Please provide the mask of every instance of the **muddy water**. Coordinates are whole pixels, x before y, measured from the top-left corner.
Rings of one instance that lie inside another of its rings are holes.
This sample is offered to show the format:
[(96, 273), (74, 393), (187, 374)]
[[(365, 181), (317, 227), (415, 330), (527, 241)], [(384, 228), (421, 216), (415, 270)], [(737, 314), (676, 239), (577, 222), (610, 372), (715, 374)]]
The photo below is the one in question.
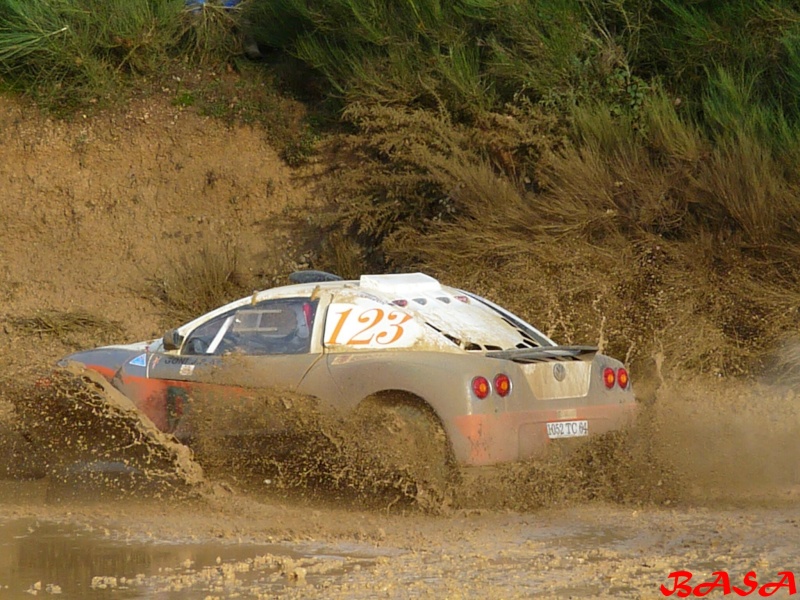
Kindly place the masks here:
[[(31, 594), (69, 598), (167, 598), (174, 599), (239, 598), (591, 598), (598, 597), (657, 598), (671, 571), (691, 570), (697, 583), (713, 580), (713, 571), (726, 571), (740, 586), (744, 573), (754, 569), (761, 582), (774, 581), (779, 570), (800, 573), (796, 549), (800, 534), (797, 504), (727, 508), (627, 508), (603, 503), (544, 509), (528, 514), (462, 510), (449, 515), (391, 514), (300, 502), (291, 506), (238, 494), (214, 501), (194, 502), (179, 501), (167, 507), (121, 500), (111, 504), (86, 502), (54, 506), (34, 502), (30, 488), (26, 498), (8, 499), (0, 507), (0, 598), (29, 598)], [(773, 597), (789, 597), (781, 591)]]
[(33, 595), (57, 596), (63, 598), (147, 598), (161, 595), (175, 600), (209, 597), (254, 597), (277, 594), (289, 586), (315, 586), (325, 577), (345, 577), (348, 573), (374, 564), (377, 553), (372, 549), (359, 552), (357, 547), (329, 548), (297, 545), (194, 541), (187, 539), (157, 540), (120, 535), (103, 527), (29, 517), (10, 520), (0, 524), (0, 597), (23, 598)]

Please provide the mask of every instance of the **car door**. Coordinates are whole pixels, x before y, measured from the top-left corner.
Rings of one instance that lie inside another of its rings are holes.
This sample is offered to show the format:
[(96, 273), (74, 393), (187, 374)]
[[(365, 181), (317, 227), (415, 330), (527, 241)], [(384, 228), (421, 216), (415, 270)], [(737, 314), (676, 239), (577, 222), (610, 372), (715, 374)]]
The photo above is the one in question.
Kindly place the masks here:
[[(191, 435), (191, 419), (183, 419), (196, 404), (223, 409), (227, 406), (240, 406), (269, 398), (271, 390), (276, 395), (283, 393), (303, 393), (302, 381), (322, 355), (320, 349), (312, 344), (318, 301), (302, 297), (272, 299), (235, 308), (200, 325), (188, 333), (178, 352), (155, 352), (147, 358), (144, 377), (123, 377), (121, 388), (159, 428), (182, 437)], [(268, 409), (268, 402), (262, 402), (259, 409), (261, 413)], [(221, 422), (220, 429), (227, 428)]]

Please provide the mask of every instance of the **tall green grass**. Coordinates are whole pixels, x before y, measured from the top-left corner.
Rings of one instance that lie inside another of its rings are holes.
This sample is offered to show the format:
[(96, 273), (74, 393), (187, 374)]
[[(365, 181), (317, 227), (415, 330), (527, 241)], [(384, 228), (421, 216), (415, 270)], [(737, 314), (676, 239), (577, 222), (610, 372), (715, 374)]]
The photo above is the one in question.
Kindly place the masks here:
[(18, 89), (31, 93), (55, 105), (75, 106), (107, 97), (121, 85), (127, 75), (152, 74), (163, 68), (172, 57), (187, 53), (196, 58), (206, 58), (213, 53), (225, 60), (237, 48), (234, 32), (236, 14), (210, 3), (198, 12), (188, 11), (183, 0), (0, 0), (0, 76)]
[(397, 2), (374, 2), (370, 0), (330, 0), (312, 5), (302, 0), (254, 0), (249, 16), (254, 35), (263, 45), (286, 49), (325, 75), (335, 91), (348, 101), (365, 100), (445, 108), (455, 114), (473, 116), (501, 107), (519, 94), (541, 95), (565, 92), (564, 85), (572, 78), (581, 77), (581, 59), (592, 52), (580, 0), (552, 0), (548, 2), (519, 2), (511, 0), (401, 0)]
[(791, 0), (733, 0), (726, 2), (687, 3), (677, 0), (405, 0), (394, 2), (367, 0), (253, 0), (249, 16), (253, 32), (262, 44), (290, 52), (323, 74), (344, 101), (372, 101), (446, 109), (456, 116), (479, 117), (524, 97), (566, 114), (585, 101), (606, 100), (617, 114), (639, 110), (652, 86), (661, 86), (686, 103), (704, 125), (715, 128), (728, 126), (730, 119), (749, 119), (754, 115), (726, 114), (736, 102), (745, 101), (745, 111), (763, 112), (761, 128), (781, 136), (782, 119), (791, 129), (800, 117), (797, 98), (800, 93), (800, 7)]

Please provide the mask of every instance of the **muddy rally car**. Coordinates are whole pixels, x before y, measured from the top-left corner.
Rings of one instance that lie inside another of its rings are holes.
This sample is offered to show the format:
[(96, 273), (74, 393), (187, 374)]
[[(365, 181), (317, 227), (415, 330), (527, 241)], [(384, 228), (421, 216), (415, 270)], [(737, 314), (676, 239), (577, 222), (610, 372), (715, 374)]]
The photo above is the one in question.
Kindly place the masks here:
[[(161, 430), (190, 441), (198, 428), (193, 403), (210, 397), (219, 405), (234, 406), (260, 391), (281, 390), (313, 399), (320, 411), (341, 415), (370, 414), (372, 425), (363, 427), (363, 435), (376, 450), (386, 449), (399, 468), (418, 469), (420, 477), (437, 478), (450, 466), (484, 466), (534, 457), (555, 440), (582, 438), (620, 428), (634, 415), (637, 407), (624, 364), (587, 346), (560, 346), (514, 314), (474, 294), (446, 286), (424, 274), (363, 275), (359, 280), (345, 281), (323, 272), (295, 272), (292, 285), (261, 291), (217, 309), (167, 333), (161, 339), (78, 352), (63, 360), (78, 362), (104, 375)], [(280, 424), (248, 417), (237, 424), (244, 429), (258, 427), (265, 436), (280, 430)], [(219, 429), (231, 429), (230, 422), (219, 423)], [(416, 462), (423, 451), (426, 460)]]

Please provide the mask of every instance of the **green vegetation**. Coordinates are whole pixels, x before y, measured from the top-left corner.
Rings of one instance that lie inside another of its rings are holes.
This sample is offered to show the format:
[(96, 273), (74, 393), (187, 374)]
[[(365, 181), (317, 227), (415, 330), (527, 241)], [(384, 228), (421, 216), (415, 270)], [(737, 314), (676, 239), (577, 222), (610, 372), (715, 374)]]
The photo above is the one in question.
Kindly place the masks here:
[(203, 62), (219, 56), (226, 58), (237, 49), (237, 37), (232, 34), (236, 16), (211, 2), (195, 13), (187, 10), (183, 0), (0, 0), (0, 76), (7, 84), (26, 92), (55, 108), (63, 109), (89, 102), (94, 103), (111, 98), (129, 76), (154, 74), (163, 67), (168, 58), (183, 55)]
[[(336, 114), (344, 124), (326, 148), (334, 163), (320, 185), (331, 208), (314, 222), (322, 240), (315, 266), (353, 275), (368, 270), (426, 269), (453, 283), (483, 291), (538, 323), (547, 323), (560, 341), (598, 342), (641, 366), (663, 352), (671, 366), (724, 374), (748, 373), (759, 366), (765, 351), (796, 326), (800, 298), (800, 8), (791, 0), (732, 0), (720, 3), (649, 0), (246, 0), (233, 12), (212, 3), (193, 13), (179, 0), (0, 0), (0, 78), (34, 95), (74, 103), (102, 99), (133, 76), (167, 70), (165, 60), (233, 65), (240, 78), (233, 85), (220, 77), (203, 88), (180, 88), (174, 103), (220, 117), (265, 123), (287, 162), (298, 165), (319, 147), (321, 128), (277, 88), (290, 89), (315, 114)], [(246, 67), (236, 62), (242, 33), (272, 51), (269, 60)], [(264, 86), (264, 70), (281, 82)]]
[(254, 0), (250, 13), (254, 37), (266, 45), (285, 49), (323, 74), (344, 101), (370, 101), (444, 109), (459, 116), (476, 117), (521, 96), (564, 101), (580, 87), (591, 88), (588, 58), (595, 52), (581, 16), (583, 9), (581, 0), (552, 0), (548, 2), (527, 2), (484, 0), (445, 2), (437, 0), (404, 0), (400, 2), (373, 2), (366, 0), (333, 0), (311, 4), (302, 0)]

